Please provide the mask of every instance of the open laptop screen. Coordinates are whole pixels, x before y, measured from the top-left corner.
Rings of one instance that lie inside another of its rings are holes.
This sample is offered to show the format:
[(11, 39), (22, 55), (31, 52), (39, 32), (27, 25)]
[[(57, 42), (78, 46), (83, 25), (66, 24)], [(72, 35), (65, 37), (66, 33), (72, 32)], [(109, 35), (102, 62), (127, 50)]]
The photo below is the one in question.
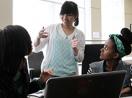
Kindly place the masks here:
[(119, 98), (120, 94), (120, 93), (124, 79), (126, 71), (114, 71), (112, 72), (106, 72), (94, 74), (86, 75), (75, 76), (65, 77), (58, 77), (52, 78), (48, 80), (46, 85), (44, 98)]

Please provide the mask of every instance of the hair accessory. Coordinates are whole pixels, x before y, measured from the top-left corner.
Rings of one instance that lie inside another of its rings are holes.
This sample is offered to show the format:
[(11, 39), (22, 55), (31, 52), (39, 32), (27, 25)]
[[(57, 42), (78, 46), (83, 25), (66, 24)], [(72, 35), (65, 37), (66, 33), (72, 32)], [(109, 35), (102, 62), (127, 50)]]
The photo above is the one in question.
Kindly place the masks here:
[(119, 53), (119, 56), (122, 57), (126, 55), (124, 46), (122, 42), (118, 37), (120, 35), (116, 34), (111, 34), (110, 37), (113, 37), (115, 44)]

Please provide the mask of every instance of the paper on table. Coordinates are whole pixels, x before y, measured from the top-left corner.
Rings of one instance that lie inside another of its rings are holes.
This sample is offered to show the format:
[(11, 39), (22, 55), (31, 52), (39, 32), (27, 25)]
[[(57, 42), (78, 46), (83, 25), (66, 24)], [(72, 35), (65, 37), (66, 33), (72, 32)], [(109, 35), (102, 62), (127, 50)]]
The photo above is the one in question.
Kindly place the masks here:
[(45, 90), (40, 90), (36, 92), (28, 95), (27, 98), (40, 98), (44, 97), (44, 94)]

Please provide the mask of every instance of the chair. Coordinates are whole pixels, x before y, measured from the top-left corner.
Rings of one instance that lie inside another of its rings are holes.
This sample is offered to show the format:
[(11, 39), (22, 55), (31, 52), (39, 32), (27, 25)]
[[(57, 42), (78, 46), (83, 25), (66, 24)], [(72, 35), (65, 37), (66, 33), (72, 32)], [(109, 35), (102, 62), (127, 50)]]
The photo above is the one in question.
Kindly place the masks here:
[(89, 64), (93, 62), (98, 61), (100, 60), (99, 55), (100, 57), (100, 50), (103, 46), (105, 44), (86, 44), (85, 47), (84, 56), (84, 60), (82, 62), (82, 74), (86, 74), (88, 70), (89, 66)]
[(37, 53), (33, 52), (29, 55), (27, 59), (29, 67), (30, 73), (29, 71), (30, 75), (31, 80), (32, 79), (40, 76), (41, 70), (40, 71), (41, 67), (41, 63), (44, 57), (43, 52), (42, 51)]

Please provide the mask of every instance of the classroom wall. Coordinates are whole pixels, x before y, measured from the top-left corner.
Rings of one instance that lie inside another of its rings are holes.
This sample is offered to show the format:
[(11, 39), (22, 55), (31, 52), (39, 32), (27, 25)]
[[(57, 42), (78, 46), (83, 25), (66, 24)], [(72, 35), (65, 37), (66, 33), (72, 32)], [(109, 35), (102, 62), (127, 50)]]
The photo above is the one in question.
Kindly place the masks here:
[(1, 28), (9, 24), (12, 24), (12, 0), (0, 0), (0, 28)]
[[(91, 0), (91, 32), (98, 32), (101, 33), (101, 0)], [(94, 39), (94, 37), (92, 36), (92, 39)], [(101, 38), (98, 38), (98, 39), (101, 39)], [(92, 34), (93, 35), (93, 34)], [(101, 34), (100, 35), (101, 35)], [(97, 38), (96, 38), (97, 39)]]
[(125, 6), (124, 4), (125, 10), (124, 8), (125, 12), (125, 25), (126, 27), (130, 27), (130, 24), (132, 24), (132, 0), (125, 0)]
[[(94, 32), (99, 32), (101, 36), (101, 0), (91, 0), (91, 6), (92, 4), (91, 9), (91, 30), (92, 34)], [(125, 27), (126, 27), (130, 28), (130, 24), (132, 24), (132, 0), (124, 0), (124, 13), (125, 23)], [(93, 37), (92, 39), (94, 39)]]

